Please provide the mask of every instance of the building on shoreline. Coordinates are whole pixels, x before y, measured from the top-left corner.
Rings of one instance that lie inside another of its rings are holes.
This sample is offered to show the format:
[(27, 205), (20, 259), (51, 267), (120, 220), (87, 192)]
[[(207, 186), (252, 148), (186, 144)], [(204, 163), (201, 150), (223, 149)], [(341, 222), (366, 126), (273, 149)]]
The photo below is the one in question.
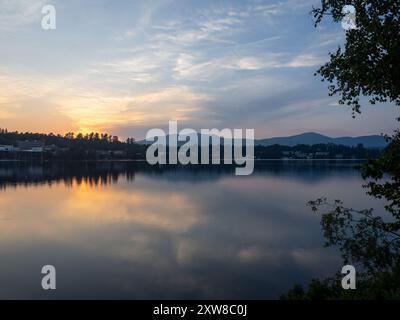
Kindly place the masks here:
[(44, 151), (45, 143), (37, 141), (17, 141), (17, 146), (18, 150), (15, 151), (30, 152), (42, 152)]

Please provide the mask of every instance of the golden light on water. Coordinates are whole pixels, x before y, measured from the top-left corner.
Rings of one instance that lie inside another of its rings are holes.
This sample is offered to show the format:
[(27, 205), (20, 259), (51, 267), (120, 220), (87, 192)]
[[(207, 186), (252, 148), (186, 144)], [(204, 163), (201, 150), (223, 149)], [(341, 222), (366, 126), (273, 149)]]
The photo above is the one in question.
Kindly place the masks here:
[[(8, 213), (0, 223), (0, 238), (4, 243), (11, 239), (18, 239), (22, 240), (26, 237), (41, 239), (49, 237), (61, 241), (74, 238), (74, 234), (84, 234), (84, 230), (100, 229), (106, 226), (122, 223), (129, 225), (177, 233), (188, 231), (194, 226), (206, 222), (195, 204), (188, 195), (172, 190), (159, 191), (156, 196), (151, 192), (135, 188), (125, 189), (110, 183), (113, 178), (109, 176), (105, 179), (73, 179), (62, 182), (43, 185), (39, 188), (8, 188), (3, 190), (0, 205)], [(119, 184), (124, 185), (124, 179), (119, 179)], [(40, 201), (40, 199), (52, 199), (52, 201)], [(22, 197), (25, 201), (17, 201)]]

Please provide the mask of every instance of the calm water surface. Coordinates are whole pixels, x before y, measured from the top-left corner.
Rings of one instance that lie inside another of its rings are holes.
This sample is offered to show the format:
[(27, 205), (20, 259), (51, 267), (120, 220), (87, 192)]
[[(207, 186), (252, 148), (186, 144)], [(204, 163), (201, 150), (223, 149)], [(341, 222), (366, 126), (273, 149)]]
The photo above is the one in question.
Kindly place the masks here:
[[(312, 278), (329, 276), (342, 268), (341, 261), (335, 250), (323, 248), (323, 239), (318, 217), (305, 206), (306, 201), (322, 196), (342, 199), (350, 206), (366, 208), (375, 205), (365, 194), (360, 176), (351, 162), (271, 162), (257, 163), (254, 175), (246, 177), (235, 176), (233, 167), (173, 167), (151, 168), (139, 163), (64, 163), (40, 165), (29, 165), (17, 163), (0, 163), (0, 298), (112, 298), (135, 299), (214, 298), (277, 298), (295, 283), (308, 283)], [(47, 264), (55, 265), (57, 272), (57, 290), (50, 292), (41, 290), (41, 267)]]

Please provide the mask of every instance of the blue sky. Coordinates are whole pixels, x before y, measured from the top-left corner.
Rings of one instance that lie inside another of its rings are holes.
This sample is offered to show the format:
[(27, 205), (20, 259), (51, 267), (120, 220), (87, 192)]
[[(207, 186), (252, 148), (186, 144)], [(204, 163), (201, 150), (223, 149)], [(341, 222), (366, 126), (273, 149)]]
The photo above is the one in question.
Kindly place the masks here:
[[(125, 137), (132, 136), (141, 139), (150, 128), (166, 128), (169, 120), (178, 120), (180, 128), (254, 128), (258, 138), (314, 131), (333, 136), (390, 133), (396, 126), (396, 108), (391, 104), (368, 106), (356, 120), (351, 118), (351, 110), (337, 105), (337, 97), (330, 98), (325, 84), (312, 75), (319, 65), (328, 60), (328, 52), (336, 49), (344, 40), (345, 32), (339, 24), (334, 24), (327, 20), (316, 29), (309, 13), (313, 5), (318, 5), (319, 0), (245, 1), (219, 1), (161, 0), (157, 1), (109, 0), (62, 1), (30, 0), (0, 0), (0, 118), (0, 127), (18, 130), (64, 133), (68, 131), (105, 131)], [(41, 29), (41, 8), (48, 3), (54, 5), (57, 11), (57, 30), (48, 31)]]

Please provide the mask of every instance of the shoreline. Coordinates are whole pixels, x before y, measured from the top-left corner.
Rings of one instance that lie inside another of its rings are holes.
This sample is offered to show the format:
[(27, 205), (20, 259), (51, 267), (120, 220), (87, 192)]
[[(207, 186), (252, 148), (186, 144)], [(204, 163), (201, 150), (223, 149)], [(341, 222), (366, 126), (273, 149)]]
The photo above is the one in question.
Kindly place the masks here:
[[(11, 159), (0, 159), (0, 163), (13, 162), (13, 163), (17, 162), (24, 163), (60, 163), (67, 162), (71, 163), (75, 162), (77, 163), (92, 162), (129, 162), (148, 163), (145, 159), (106, 159), (84, 160), (59, 160), (61, 159), (53, 160), (33, 160)], [(368, 161), (368, 159), (254, 159), (254, 162), (363, 162)], [(222, 158), (220, 164), (200, 164), (202, 163), (196, 164), (186, 164), (189, 165), (201, 165), (205, 166), (212, 165), (218, 166), (219, 165), (233, 165), (231, 164), (227, 164), (223, 163)], [(183, 165), (181, 164), (170, 164), (173, 165)], [(160, 165), (170, 165), (168, 163)]]

